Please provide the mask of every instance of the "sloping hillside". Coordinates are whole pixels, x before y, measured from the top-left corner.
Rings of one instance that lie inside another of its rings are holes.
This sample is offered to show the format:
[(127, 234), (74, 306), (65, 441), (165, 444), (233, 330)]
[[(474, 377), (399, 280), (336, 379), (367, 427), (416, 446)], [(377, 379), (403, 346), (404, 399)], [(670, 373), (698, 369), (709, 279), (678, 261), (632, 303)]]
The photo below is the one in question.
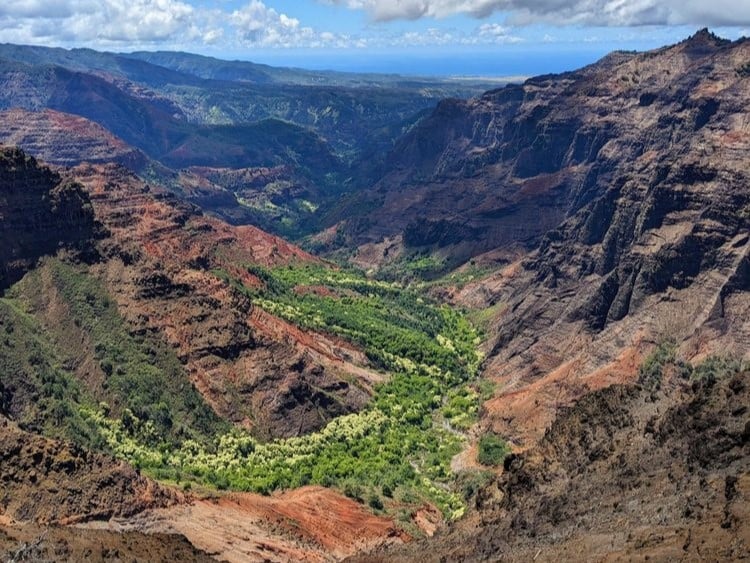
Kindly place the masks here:
[[(645, 53), (613, 53), (593, 65), (566, 74), (535, 77), (520, 85), (511, 85), (470, 100), (448, 99), (397, 142), (384, 167), (380, 181), (331, 215), (330, 221), (345, 221), (350, 244), (362, 245), (396, 237), (408, 248), (436, 249), (454, 263), (490, 250), (520, 244), (533, 249), (544, 234), (579, 212), (590, 218), (589, 224), (605, 230), (611, 225), (613, 207), (596, 202), (616, 187), (636, 182), (650, 193), (665, 182), (686, 183), (707, 182), (719, 163), (732, 167), (741, 161), (746, 134), (743, 127), (748, 80), (745, 66), (750, 45), (745, 39), (732, 43), (718, 38), (704, 30), (680, 44)], [(645, 226), (657, 223), (668, 210), (662, 206)], [(734, 176), (731, 180), (741, 186), (742, 179)]]
[(534, 451), (506, 458), (504, 474), (478, 495), (474, 514), (439, 536), (379, 555), (354, 558), (358, 561), (503, 561), (658, 560), (740, 560), (750, 555), (750, 425), (747, 408), (750, 397), (750, 373), (731, 369), (700, 368), (691, 381), (684, 380), (670, 364), (659, 375), (660, 386), (614, 386), (590, 395), (571, 408), (564, 409)]
[(488, 334), (484, 375), (499, 386), (494, 399), (485, 404), (484, 424), (523, 447), (538, 439), (554, 418), (556, 409), (594, 389), (635, 380), (639, 364), (652, 347), (668, 339), (678, 343), (683, 357), (699, 359), (715, 352), (748, 358), (748, 251), (750, 247), (747, 108), (750, 41), (724, 41), (704, 30), (677, 45), (646, 53), (614, 53), (595, 64), (575, 72), (534, 78), (519, 86), (510, 86), (469, 101), (448, 100), (403, 139), (390, 157), (391, 169), (372, 190), (366, 191), (342, 210), (337, 240), (360, 248), (354, 260), (365, 266), (409, 267), (410, 260), (421, 259), (440, 269), (475, 255), (462, 282), (451, 287), (451, 277), (434, 291), (442, 297), (476, 310)]

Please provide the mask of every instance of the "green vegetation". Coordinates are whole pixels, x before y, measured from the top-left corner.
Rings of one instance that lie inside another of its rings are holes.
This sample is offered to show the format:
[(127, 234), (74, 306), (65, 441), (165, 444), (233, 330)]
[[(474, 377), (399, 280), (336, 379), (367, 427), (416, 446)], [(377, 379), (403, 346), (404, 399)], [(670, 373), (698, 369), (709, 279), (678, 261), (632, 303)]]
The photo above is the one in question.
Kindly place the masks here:
[[(223, 272), (215, 272), (262, 307), (300, 326), (334, 334), (358, 344), (376, 368), (389, 372), (385, 382), (377, 387), (371, 405), (362, 412), (335, 419), (318, 433), (264, 443), (219, 421), (190, 384), (174, 353), (154, 338), (130, 333), (101, 283), (83, 268), (52, 260), (17, 284), (2, 302), (3, 324), (36, 321), (36, 330), (16, 341), (16, 352), (3, 348), (3, 361), (19, 357), (21, 346), (33, 351), (29, 341), (44, 346), (37, 320), (50, 287), (68, 310), (62, 315), (71, 325), (69, 329), (86, 335), (105, 380), (102, 390), (94, 388), (91, 398), (79, 391), (72, 373), (46, 365), (39, 376), (50, 381), (46, 401), (38, 403), (50, 425), (63, 420), (70, 437), (96, 448), (108, 450), (155, 477), (189, 488), (196, 485), (264, 493), (311, 484), (334, 487), (377, 510), (395, 511), (408, 519), (410, 511), (404, 508), (432, 501), (451, 519), (462, 515), (468, 484), (459, 484), (450, 469), (450, 460), (465, 445), (461, 431), (475, 423), (480, 390), (475, 389), (479, 362), (477, 333), (459, 312), (435, 303), (413, 291), (393, 283), (368, 279), (355, 271), (337, 270), (321, 265), (302, 265), (271, 269), (248, 267), (263, 283), (263, 289), (250, 289)], [(37, 351), (36, 356), (66, 360), (61, 350), (66, 326), (51, 325), (49, 339), (59, 349)]]
[(644, 361), (639, 369), (639, 383), (645, 387), (657, 390), (661, 387), (665, 367), (669, 364), (675, 363), (676, 357), (676, 343), (670, 339), (666, 339), (660, 343)]
[[(450, 458), (461, 449), (461, 438), (443, 426), (457, 422), (459, 427), (468, 426), (472, 415), (476, 413), (478, 397), (464, 385), (475, 377), (480, 359), (476, 351), (477, 335), (467, 321), (457, 312), (430, 302), (418, 294), (393, 283), (367, 279), (356, 272), (332, 269), (319, 265), (305, 265), (268, 270), (256, 267), (248, 269), (266, 285), (264, 291), (243, 290), (260, 306), (298, 325), (332, 333), (358, 343), (375, 365), (392, 373), (390, 380), (378, 388), (371, 407), (365, 412), (336, 420), (320, 433), (295, 440), (296, 448), (306, 449), (322, 435), (332, 431), (340, 435), (344, 428), (358, 436), (356, 440), (331, 440), (304, 463), (310, 473), (307, 477), (302, 466), (293, 474), (295, 479), (339, 487), (345, 491), (371, 500), (374, 495), (401, 500), (426, 498), (436, 503), (448, 514), (456, 516), (463, 510), (460, 496), (451, 490)], [(466, 413), (453, 412), (461, 405), (466, 406)], [(258, 489), (248, 478), (243, 484)]]
[(659, 344), (643, 362), (639, 370), (639, 383), (645, 387), (654, 391), (660, 390), (667, 368), (671, 369), (681, 378), (691, 380), (714, 380), (728, 377), (748, 368), (740, 360), (719, 356), (709, 356), (699, 364), (691, 364), (677, 358), (677, 346), (675, 340), (667, 339)]
[(456, 485), (461, 492), (464, 499), (468, 502), (484, 487), (488, 484), (495, 474), (491, 471), (487, 470), (469, 470), (463, 472), (458, 476)]
[(717, 356), (710, 356), (701, 363), (692, 367), (689, 373), (691, 380), (716, 380), (725, 378), (744, 371), (747, 367), (742, 361), (732, 358)]
[(120, 421), (92, 408), (84, 412), (87, 420), (95, 422), (115, 452), (159, 478), (263, 493), (310, 484), (333, 486), (378, 510), (396, 504), (416, 504), (429, 500), (441, 508), (448, 517), (460, 517), (464, 508), (463, 494), (455, 486), (449, 460), (461, 449), (463, 439), (451, 426), (468, 427), (477, 409), (478, 395), (466, 386), (476, 375), (480, 358), (476, 351), (477, 334), (458, 312), (432, 303), (417, 294), (394, 284), (366, 279), (356, 272), (333, 270), (320, 264), (269, 269), (252, 266), (247, 269), (264, 282), (264, 290), (248, 289), (222, 271), (215, 273), (248, 295), (257, 305), (301, 326), (336, 334), (359, 344), (375, 365), (392, 373), (387, 382), (379, 386), (370, 407), (360, 413), (337, 418), (320, 431), (306, 436), (262, 443), (237, 430), (219, 436), (213, 449), (186, 439), (178, 448), (154, 449)]
[(19, 303), (13, 299), (1, 298), (0, 303), (0, 375), (0, 414), (21, 413), (18, 422), (23, 427), (55, 437), (69, 439), (94, 449), (103, 448), (105, 444), (100, 435), (97, 426), (88, 422), (80, 413), (83, 406), (91, 408), (96, 404), (84, 391), (74, 378), (59, 365), (55, 351), (46, 340), (44, 330), (36, 320), (22, 310)]
[(452, 427), (463, 430), (469, 430), (477, 420), (478, 409), (479, 405), (479, 393), (469, 385), (465, 385), (460, 387), (451, 389), (447, 393), (441, 413)]
[[(228, 430), (228, 425), (221, 422), (190, 383), (186, 373), (172, 350), (164, 343), (154, 337), (134, 335), (129, 332), (114, 303), (100, 282), (82, 269), (67, 265), (57, 260), (49, 260), (43, 268), (54, 291), (58, 295), (66, 308), (62, 325), (50, 320), (48, 324), (49, 341), (59, 343), (56, 350), (49, 350), (42, 356), (64, 358), (64, 331), (80, 331), (86, 334), (92, 345), (94, 358), (105, 378), (100, 395), (94, 398), (104, 403), (109, 414), (120, 417), (120, 422), (142, 441), (155, 447), (178, 444), (187, 438), (208, 444), (216, 434)], [(9, 292), (21, 309), (42, 311), (46, 308), (41, 269), (28, 275)]]
[(446, 306), (438, 306), (412, 291), (394, 283), (367, 279), (356, 272), (330, 269), (319, 264), (280, 268), (270, 271), (255, 266), (247, 269), (264, 282), (266, 289), (262, 292), (245, 290), (255, 303), (273, 313), (303, 327), (329, 332), (359, 344), (377, 366), (391, 371), (409, 373), (412, 383), (421, 377), (429, 380), (442, 378), (448, 386), (456, 385), (473, 377), (480, 362), (475, 349), (478, 342), (476, 333), (466, 319), (458, 312)]
[(387, 265), (381, 270), (380, 275), (385, 279), (431, 279), (439, 275), (444, 272), (448, 266), (447, 262), (442, 258), (433, 254), (406, 256), (402, 259)]
[(493, 433), (489, 433), (482, 436), (479, 441), (478, 448), (478, 454), (477, 459), (480, 464), (487, 466), (496, 466), (501, 464), (510, 451), (508, 444), (499, 436)]
[(463, 288), (468, 284), (483, 279), (496, 271), (496, 267), (494, 268), (490, 266), (482, 265), (477, 265), (473, 259), (469, 263), (445, 275), (434, 281), (428, 283), (429, 286), (449, 286), (459, 288)]

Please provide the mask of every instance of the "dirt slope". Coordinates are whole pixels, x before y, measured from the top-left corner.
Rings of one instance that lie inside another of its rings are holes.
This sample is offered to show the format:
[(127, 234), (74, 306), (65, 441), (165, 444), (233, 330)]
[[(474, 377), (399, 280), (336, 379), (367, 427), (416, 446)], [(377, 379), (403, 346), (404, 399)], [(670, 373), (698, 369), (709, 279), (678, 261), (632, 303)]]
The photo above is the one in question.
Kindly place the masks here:
[[(96, 217), (108, 233), (96, 244), (100, 255), (90, 270), (104, 282), (134, 332), (158, 333), (173, 346), (197, 388), (221, 417), (251, 429), (261, 437), (298, 435), (319, 428), (333, 417), (360, 409), (368, 400), (372, 382), (381, 378), (368, 368), (369, 363), (363, 354), (342, 342), (322, 335), (301, 331), (253, 308), (249, 299), (213, 274), (220, 269), (255, 287), (261, 282), (246, 270), (247, 265), (277, 266), (293, 262), (311, 262), (317, 260), (290, 243), (250, 226), (233, 227), (204, 215), (161, 190), (150, 186), (116, 165), (81, 165), (68, 173), (82, 183), (90, 196)], [(39, 306), (39, 314), (46, 315), (48, 324), (70, 323), (62, 309), (53, 306), (54, 291), (43, 292), (49, 302)], [(103, 380), (100, 373), (81, 373), (83, 379), (89, 381)], [(74, 334), (77, 329), (71, 325), (61, 333)]]
[(99, 561), (204, 561), (214, 559), (232, 561), (332, 561), (377, 547), (400, 544), (410, 539), (388, 519), (374, 515), (364, 506), (333, 491), (319, 487), (309, 487), (268, 497), (252, 494), (231, 494), (210, 498), (191, 497), (160, 485), (141, 475), (125, 463), (63, 442), (43, 438), (23, 431), (5, 418), (0, 418), (0, 557), (21, 561), (79, 561), (83, 559)]
[(218, 559), (232, 562), (255, 561), (270, 561), (282, 563), (301, 561), (312, 562), (336, 561), (353, 554), (388, 545), (399, 545), (410, 539), (388, 519), (374, 515), (360, 504), (330, 490), (319, 487), (306, 487), (301, 489), (265, 497), (253, 494), (234, 493), (211, 499), (198, 500), (190, 504), (145, 512), (133, 519), (112, 521), (107, 524), (94, 523), (86, 525), (86, 529), (108, 529), (127, 533), (136, 530), (143, 532), (177, 534), (183, 535), (195, 546), (212, 554)]
[(701, 560), (732, 561), (750, 557), (750, 385), (750, 373), (744, 372), (718, 380), (686, 381), (673, 373), (657, 392), (638, 386), (615, 386), (590, 394), (573, 407), (564, 410), (536, 448), (505, 460), (505, 472), (478, 497), (474, 514), (432, 539), (373, 556), (358, 557), (355, 561), (634, 561), (692, 561)]
[(163, 507), (185, 501), (183, 496), (159, 486), (139, 474), (131, 466), (103, 455), (96, 454), (67, 443), (47, 439), (23, 431), (4, 417), (0, 417), (0, 516), (14, 520), (27, 522), (67, 524), (79, 521), (131, 516), (148, 508)]
[(48, 109), (36, 112), (16, 108), (0, 112), (0, 122), (2, 126), (0, 133), (0, 143), (10, 146), (18, 146), (26, 152), (51, 164), (70, 166), (85, 161), (93, 163), (115, 162), (139, 172), (144, 166), (148, 159), (142, 152), (128, 145), (101, 126), (84, 118)]

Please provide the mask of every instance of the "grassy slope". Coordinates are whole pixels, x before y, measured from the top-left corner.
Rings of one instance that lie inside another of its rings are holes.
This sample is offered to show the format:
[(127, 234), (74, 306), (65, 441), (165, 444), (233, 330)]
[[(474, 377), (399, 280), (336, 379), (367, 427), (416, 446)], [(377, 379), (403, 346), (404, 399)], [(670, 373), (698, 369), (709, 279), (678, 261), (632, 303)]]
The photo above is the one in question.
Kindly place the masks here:
[[(369, 280), (354, 272), (333, 270), (322, 266), (301, 266), (272, 269), (248, 268), (265, 282), (265, 290), (250, 290), (217, 271), (253, 299), (255, 304), (299, 325), (332, 333), (359, 344), (376, 366), (391, 375), (377, 390), (372, 404), (362, 412), (336, 419), (318, 433), (264, 444), (218, 420), (192, 386), (174, 354), (155, 337), (131, 334), (103, 286), (82, 266), (69, 266), (58, 260), (48, 260), (12, 288), (0, 303), (1, 327), (10, 332), (2, 344), (4, 376), (4, 397), (27, 381), (22, 421), (46, 433), (67, 437), (94, 448), (108, 450), (161, 479), (241, 490), (265, 492), (309, 484), (331, 485), (379, 510), (386, 510), (408, 521), (413, 510), (427, 501), (437, 504), (448, 517), (457, 517), (464, 510), (464, 500), (450, 466), (451, 457), (462, 449), (462, 431), (474, 422), (478, 406), (476, 333), (459, 312), (435, 304), (414, 292), (393, 283)], [(77, 379), (81, 353), (87, 353), (103, 381), (100, 385)]]
[[(53, 360), (59, 365), (71, 366), (69, 370), (59, 370), (64, 380), (73, 380), (75, 366), (82, 362), (81, 354), (91, 353), (94, 364), (103, 381), (100, 385), (86, 385), (87, 401), (69, 404), (72, 414), (78, 417), (81, 406), (92, 407), (118, 419), (143, 441), (153, 446), (179, 443), (188, 438), (208, 443), (215, 434), (226, 430), (227, 425), (221, 422), (190, 383), (178, 359), (165, 343), (154, 337), (131, 334), (106, 291), (97, 279), (87, 274), (84, 268), (69, 266), (57, 260), (47, 260), (42, 267), (29, 274), (8, 292), (6, 307), (12, 307), (31, 325), (37, 327), (42, 357)], [(77, 334), (88, 343), (72, 351), (69, 335)], [(55, 307), (51, 306), (50, 295), (56, 296)]]
[(448, 516), (457, 517), (465, 508), (449, 466), (452, 457), (460, 450), (463, 439), (458, 429), (472, 424), (478, 405), (478, 394), (467, 386), (474, 381), (480, 359), (475, 349), (476, 333), (458, 312), (426, 301), (423, 297), (394, 284), (369, 280), (356, 273), (336, 271), (320, 266), (299, 266), (267, 270), (256, 267), (248, 268), (266, 282), (264, 291), (245, 288), (222, 272), (216, 272), (254, 300), (255, 304), (299, 325), (336, 334), (360, 345), (376, 365), (390, 373), (390, 380), (378, 388), (371, 406), (360, 413), (338, 418), (321, 431), (307, 436), (261, 444), (238, 429), (218, 437), (215, 450), (187, 440), (178, 448), (156, 450), (128, 431), (120, 421), (108, 419), (101, 413), (91, 412), (114, 451), (160, 478), (188, 483), (195, 482), (223, 488), (264, 492), (310, 484), (332, 486), (377, 508), (401, 514), (406, 521), (413, 509), (428, 500), (438, 505)]
[(95, 404), (92, 397), (80, 386), (71, 373), (62, 367), (59, 353), (48, 341), (43, 328), (37, 319), (25, 313), (20, 303), (13, 299), (1, 298), (0, 304), (0, 412), (13, 417), (25, 428), (54, 437), (69, 439), (94, 449), (106, 447), (96, 426), (86, 421), (80, 413), (82, 407), (93, 408)]

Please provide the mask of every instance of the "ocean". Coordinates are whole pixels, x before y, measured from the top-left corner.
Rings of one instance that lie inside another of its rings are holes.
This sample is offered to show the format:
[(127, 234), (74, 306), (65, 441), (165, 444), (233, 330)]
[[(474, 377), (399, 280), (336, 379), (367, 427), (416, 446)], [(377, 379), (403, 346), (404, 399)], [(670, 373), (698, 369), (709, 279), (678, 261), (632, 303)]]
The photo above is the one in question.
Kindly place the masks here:
[(579, 51), (539, 51), (499, 50), (495, 52), (433, 52), (384, 53), (356, 52), (322, 53), (318, 52), (296, 53), (260, 53), (246, 56), (249, 61), (276, 66), (294, 67), (315, 70), (328, 70), (363, 73), (373, 73), (444, 77), (481, 77), (485, 78), (535, 75), (573, 70), (594, 62), (606, 54), (607, 49)]

